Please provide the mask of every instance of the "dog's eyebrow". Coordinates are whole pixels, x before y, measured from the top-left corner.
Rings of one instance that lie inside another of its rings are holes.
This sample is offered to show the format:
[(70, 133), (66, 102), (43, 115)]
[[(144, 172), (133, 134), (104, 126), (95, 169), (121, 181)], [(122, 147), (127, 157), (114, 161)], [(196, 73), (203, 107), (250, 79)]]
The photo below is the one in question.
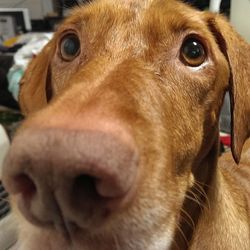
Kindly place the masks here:
[[(189, 20), (187, 17), (182, 20), (175, 19), (173, 15), (173, 18), (168, 17), (168, 18), (163, 17), (159, 17), (159, 22), (153, 21), (148, 21), (144, 24), (144, 28), (146, 32), (145, 34), (149, 37), (155, 34), (155, 36), (159, 38), (159, 33), (160, 34), (170, 34), (178, 36), (182, 36), (186, 34), (194, 32), (195, 33), (202, 34), (204, 33), (203, 26), (204, 28), (204, 24), (200, 19), (198, 22), (193, 20)], [(165, 35), (161, 36), (164, 40), (165, 39)], [(164, 20), (166, 20), (165, 24)]]
[(169, 27), (172, 33), (177, 33), (186, 32), (188, 30), (194, 29), (194, 26), (187, 21), (186, 22), (184, 21), (180, 21), (182, 22), (178, 21), (178, 22), (176, 21), (175, 21), (171, 23)]
[[(158, 4), (156, 4), (148, 8), (143, 14), (142, 19), (145, 27), (148, 26), (152, 26), (154, 30), (164, 31), (164, 29), (168, 29), (172, 33), (176, 33), (185, 32), (189, 30), (202, 30), (204, 27), (204, 22), (201, 16), (199, 11), (194, 10), (190, 9), (190, 11), (185, 11), (177, 6), (176, 10), (171, 6), (164, 4), (161, 2)], [(162, 11), (162, 9), (163, 8), (166, 10)]]
[(182, 13), (180, 13), (178, 14), (182, 16), (182, 18), (176, 18), (176, 16), (173, 16), (170, 20), (168, 16), (168, 18), (171, 30), (171, 31), (175, 32), (176, 31), (180, 32), (180, 31), (184, 32), (188, 30), (199, 30), (203, 29), (200, 27), (204, 25), (204, 23), (202, 19), (201, 19), (199, 15), (182, 15)]

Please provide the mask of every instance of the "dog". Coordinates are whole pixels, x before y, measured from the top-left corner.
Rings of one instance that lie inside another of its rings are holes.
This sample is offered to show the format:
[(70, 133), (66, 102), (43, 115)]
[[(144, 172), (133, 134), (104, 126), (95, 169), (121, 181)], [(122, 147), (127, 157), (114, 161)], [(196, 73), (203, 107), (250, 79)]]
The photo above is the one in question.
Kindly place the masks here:
[[(36, 58), (32, 60), (22, 80), (19, 99), (21, 108), (26, 118), (16, 135), (4, 163), (3, 182), (10, 195), (13, 212), (18, 222), (18, 249), (25, 250), (49, 249), (54, 250), (115, 250), (218, 249), (249, 249), (250, 245), (249, 143), (244, 147), (241, 164), (237, 165), (240, 161), (243, 146), (250, 133), (250, 59), (250, 47), (233, 29), (224, 17), (220, 15), (196, 10), (180, 1), (172, 0), (97, 0), (79, 7), (60, 25), (53, 38)], [(232, 154), (219, 158), (219, 115), (226, 91), (230, 92), (232, 117)]]

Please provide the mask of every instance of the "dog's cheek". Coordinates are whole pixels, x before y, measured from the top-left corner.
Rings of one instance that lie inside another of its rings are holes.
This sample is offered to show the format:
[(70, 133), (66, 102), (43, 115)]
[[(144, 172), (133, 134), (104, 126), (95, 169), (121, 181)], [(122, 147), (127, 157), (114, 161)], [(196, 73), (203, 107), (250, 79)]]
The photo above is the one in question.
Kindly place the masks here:
[[(136, 195), (133, 203), (128, 209), (129, 216), (125, 216), (130, 219), (120, 224), (130, 226), (130, 231), (133, 230), (133, 221), (137, 221), (136, 226), (141, 225), (149, 230), (155, 227), (155, 224), (160, 224), (167, 230), (168, 238), (173, 234), (175, 223), (176, 225), (178, 211), (180, 210), (184, 198), (183, 195), (183, 189), (186, 190), (186, 183), (182, 189), (182, 186), (174, 175), (171, 148), (171, 143), (166, 135), (164, 136), (155, 136), (150, 140), (151, 144), (151, 148), (143, 154), (141, 161), (141, 175), (137, 185), (138, 186)], [(155, 145), (154, 149), (152, 145)], [(153, 234), (157, 232), (152, 232)]]
[[(175, 125), (172, 129), (172, 141), (174, 170), (176, 171), (177, 175), (181, 175), (185, 173), (190, 170), (191, 164), (198, 153), (198, 151), (202, 142), (203, 133), (202, 132), (202, 125), (200, 124), (199, 113), (197, 112), (185, 111), (185, 109), (181, 107), (182, 111), (178, 112), (179, 111), (173, 112), (173, 120)], [(181, 121), (179, 120), (181, 116)]]

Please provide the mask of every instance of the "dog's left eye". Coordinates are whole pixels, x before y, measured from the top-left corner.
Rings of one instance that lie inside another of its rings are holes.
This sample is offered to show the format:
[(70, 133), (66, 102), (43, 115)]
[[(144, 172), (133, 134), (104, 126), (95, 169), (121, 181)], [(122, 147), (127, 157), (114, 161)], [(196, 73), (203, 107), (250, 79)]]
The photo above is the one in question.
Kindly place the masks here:
[(60, 49), (61, 57), (66, 61), (71, 61), (76, 57), (79, 55), (80, 51), (80, 42), (78, 36), (74, 34), (68, 34), (61, 40)]
[(194, 38), (189, 38), (184, 41), (184, 42), (181, 49), (181, 58), (182, 62), (192, 67), (197, 67), (201, 65), (206, 59), (206, 52), (204, 46), (198, 39)]

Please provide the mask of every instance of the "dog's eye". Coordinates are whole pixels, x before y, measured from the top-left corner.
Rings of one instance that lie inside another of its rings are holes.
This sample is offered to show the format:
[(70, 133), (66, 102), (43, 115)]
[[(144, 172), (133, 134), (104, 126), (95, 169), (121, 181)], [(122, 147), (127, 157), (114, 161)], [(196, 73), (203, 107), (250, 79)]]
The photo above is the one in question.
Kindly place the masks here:
[(79, 55), (80, 51), (80, 42), (78, 36), (74, 34), (68, 34), (61, 40), (60, 49), (61, 56), (63, 60), (67, 61), (71, 61)]
[(183, 62), (184, 63), (192, 67), (196, 67), (201, 65), (206, 59), (206, 53), (205, 49), (203, 45), (198, 39), (194, 38), (189, 38), (184, 41), (184, 42), (181, 49), (181, 59)]

